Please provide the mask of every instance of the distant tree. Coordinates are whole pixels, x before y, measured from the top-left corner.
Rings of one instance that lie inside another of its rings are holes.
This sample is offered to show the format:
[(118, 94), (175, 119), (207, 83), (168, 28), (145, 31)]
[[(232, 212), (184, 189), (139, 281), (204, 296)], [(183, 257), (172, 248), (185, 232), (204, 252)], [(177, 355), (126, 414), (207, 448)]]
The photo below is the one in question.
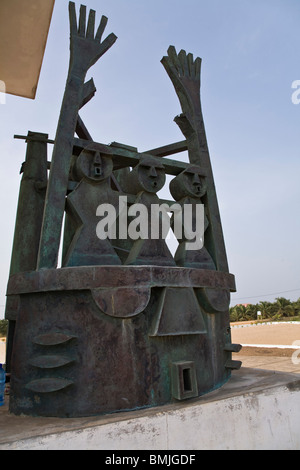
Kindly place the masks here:
[(293, 308), (291, 304), (291, 301), (283, 297), (278, 297), (273, 304), (273, 313), (272, 318), (276, 318), (279, 319), (283, 317), (293, 316), (291, 314), (292, 310), (294, 312)]
[(257, 312), (260, 311), (262, 315), (261, 316), (262, 319), (267, 320), (265, 319), (279, 320), (283, 318), (288, 318), (295, 317), (300, 315), (300, 298), (293, 302), (283, 297), (277, 297), (274, 302), (265, 301), (261, 301), (256, 304), (238, 304), (230, 308), (230, 322), (253, 320), (257, 320)]
[(273, 309), (273, 303), (268, 301), (260, 301), (257, 305), (257, 311), (260, 311), (261, 313), (262, 319), (267, 319), (272, 317)]
[(258, 309), (256, 304), (248, 304), (246, 307), (246, 316), (248, 320), (256, 320), (257, 318), (257, 311), (260, 309)]
[(295, 311), (295, 315), (299, 315), (300, 313), (300, 298), (297, 298), (299, 299), (293, 302), (292, 303), (293, 306)]
[(238, 322), (239, 320), (239, 313), (236, 307), (236, 306), (232, 307), (231, 307), (229, 311), (230, 317), (230, 321), (233, 322)]
[(238, 304), (232, 308), (230, 314), (230, 320), (233, 321), (246, 321), (247, 319), (246, 308), (245, 306), (241, 304)]
[(8, 321), (6, 320), (0, 320), (0, 337), (3, 337), (7, 335), (8, 323)]

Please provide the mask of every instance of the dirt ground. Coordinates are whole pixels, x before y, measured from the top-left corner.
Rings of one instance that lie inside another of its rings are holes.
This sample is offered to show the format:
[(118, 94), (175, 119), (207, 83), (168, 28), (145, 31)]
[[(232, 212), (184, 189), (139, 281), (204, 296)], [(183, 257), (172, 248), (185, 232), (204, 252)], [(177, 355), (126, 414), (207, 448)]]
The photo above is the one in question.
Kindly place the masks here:
[[(299, 341), (300, 346), (300, 322), (296, 323), (274, 323), (269, 325), (267, 324), (231, 324), (231, 328), (232, 342), (247, 345), (281, 345), (292, 346), (295, 341)], [(280, 350), (278, 350), (279, 354)]]

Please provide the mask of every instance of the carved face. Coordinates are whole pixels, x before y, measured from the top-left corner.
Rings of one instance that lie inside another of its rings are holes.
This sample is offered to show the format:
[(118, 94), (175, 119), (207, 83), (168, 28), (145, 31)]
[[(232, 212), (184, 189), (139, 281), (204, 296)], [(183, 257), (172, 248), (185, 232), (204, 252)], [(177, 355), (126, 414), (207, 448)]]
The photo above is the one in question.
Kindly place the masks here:
[(189, 194), (190, 195), (195, 197), (200, 198), (206, 193), (206, 185), (204, 177), (197, 171), (196, 167), (195, 167), (185, 171), (183, 175), (183, 179), (182, 181), (184, 185), (185, 188)]
[(163, 164), (157, 159), (149, 157), (142, 157), (137, 167), (138, 180), (143, 190), (151, 193), (155, 193), (159, 191), (164, 186), (165, 182), (165, 172)]
[(83, 178), (93, 183), (101, 182), (102, 181), (109, 177), (112, 172), (113, 168), (113, 163), (111, 158), (107, 156), (102, 154), (98, 151), (90, 149), (84, 149), (79, 156), (76, 163), (76, 172), (79, 179)]
[(207, 190), (205, 178), (203, 175), (203, 171), (199, 166), (193, 165), (195, 166), (190, 166), (185, 170), (173, 179), (170, 184), (170, 189), (171, 193), (175, 200), (179, 200), (185, 197), (201, 198), (205, 194)]

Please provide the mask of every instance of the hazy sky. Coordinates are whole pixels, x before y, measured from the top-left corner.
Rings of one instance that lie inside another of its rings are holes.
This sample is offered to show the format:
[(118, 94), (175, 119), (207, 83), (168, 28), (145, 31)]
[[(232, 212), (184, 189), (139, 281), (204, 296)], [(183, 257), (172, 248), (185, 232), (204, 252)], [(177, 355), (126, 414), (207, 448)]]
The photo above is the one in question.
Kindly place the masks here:
[[(96, 10), (98, 21), (103, 13), (110, 19), (105, 33), (115, 32), (119, 39), (89, 72), (87, 78), (93, 77), (97, 88), (96, 95), (80, 114), (95, 141), (106, 143), (116, 141), (135, 146), (141, 151), (182, 140), (183, 136), (172, 119), (182, 111), (173, 86), (160, 61), (170, 45), (174, 45), (179, 53), (181, 48), (202, 58), (201, 93), (205, 125), (217, 192), (230, 270), (236, 277), (237, 293), (232, 295), (232, 303), (254, 303), (282, 296), (295, 300), (300, 297), (300, 221), (299, 214), (300, 192), (300, 104), (292, 103), (292, 83), (300, 78), (300, 0), (86, 0), (84, 4)], [(8, 95), (0, 95), (0, 177), (1, 224), (0, 319), (4, 316), (5, 294), (9, 269), (20, 178), (19, 171), (25, 156), (26, 146), (24, 141), (13, 139), (14, 134), (26, 135), (28, 130), (47, 133), (54, 140), (68, 68), (69, 45), (68, 0), (56, 0), (55, 6), (35, 101)], [(49, 145), (49, 160), (53, 150)]]

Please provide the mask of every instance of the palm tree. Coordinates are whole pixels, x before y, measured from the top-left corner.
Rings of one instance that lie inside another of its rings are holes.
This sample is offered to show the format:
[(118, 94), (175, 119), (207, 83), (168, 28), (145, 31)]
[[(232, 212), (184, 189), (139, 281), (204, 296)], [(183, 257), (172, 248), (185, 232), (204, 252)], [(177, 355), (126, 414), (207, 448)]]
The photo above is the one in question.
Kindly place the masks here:
[(230, 307), (229, 311), (230, 317), (230, 321), (233, 322), (237, 322), (238, 320), (238, 312), (237, 312), (235, 307), (236, 307), (235, 305), (234, 307)]
[(256, 304), (248, 304), (246, 307), (246, 315), (248, 320), (256, 320), (257, 318), (257, 311), (260, 309), (258, 309)]
[(293, 306), (295, 311), (295, 315), (299, 315), (300, 311), (300, 298), (297, 299), (299, 300), (297, 300), (293, 302), (292, 301), (292, 306)]
[(267, 319), (272, 317), (273, 303), (268, 301), (260, 301), (257, 305), (257, 311), (260, 311), (262, 315), (262, 319)]
[(236, 305), (230, 309), (230, 320), (233, 321), (243, 321), (247, 320), (246, 307), (242, 304), (238, 304)]
[(286, 299), (283, 297), (278, 297), (277, 299), (276, 297), (274, 304), (273, 303), (274, 310), (273, 319), (274, 317), (278, 318), (278, 319), (289, 315), (292, 309), (291, 302), (290, 300)]
[(261, 301), (257, 304), (238, 304), (230, 308), (230, 321), (233, 322), (251, 320), (257, 320), (257, 312), (260, 311), (262, 315), (261, 316), (262, 319), (269, 319), (278, 320), (284, 317), (291, 317), (296, 316), (300, 314), (300, 297), (297, 301), (291, 302), (290, 300), (283, 297), (277, 297), (274, 302), (265, 301)]

